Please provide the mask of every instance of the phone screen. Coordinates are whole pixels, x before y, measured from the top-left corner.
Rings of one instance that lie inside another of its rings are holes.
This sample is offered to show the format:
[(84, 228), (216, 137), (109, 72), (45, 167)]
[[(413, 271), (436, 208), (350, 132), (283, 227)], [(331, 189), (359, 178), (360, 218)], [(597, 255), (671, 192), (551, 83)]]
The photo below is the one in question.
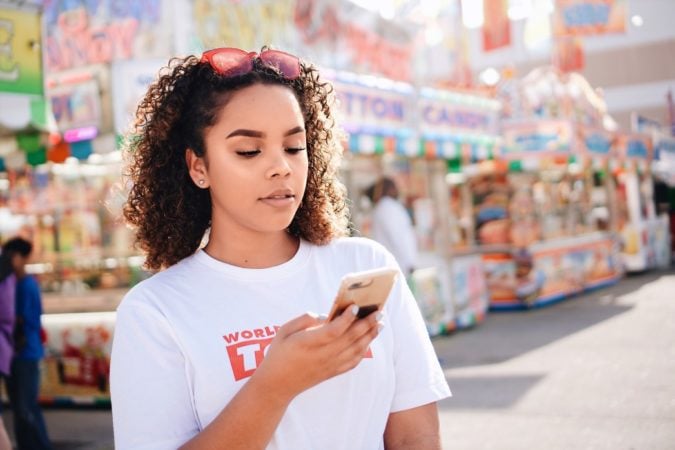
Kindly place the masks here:
[[(368, 316), (374, 312), (378, 310), (378, 305), (371, 305), (359, 306), (359, 310), (357, 314), (357, 318), (360, 319), (364, 318)], [(346, 307), (336, 310), (334, 315), (334, 319), (338, 317), (345, 311)]]

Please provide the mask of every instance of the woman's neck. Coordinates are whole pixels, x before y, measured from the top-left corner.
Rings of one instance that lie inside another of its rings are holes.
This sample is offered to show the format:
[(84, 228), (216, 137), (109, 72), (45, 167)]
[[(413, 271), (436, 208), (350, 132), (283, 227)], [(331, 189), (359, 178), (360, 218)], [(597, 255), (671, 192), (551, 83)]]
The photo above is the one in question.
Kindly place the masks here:
[(254, 237), (240, 238), (233, 236), (221, 236), (212, 230), (208, 243), (204, 249), (210, 256), (220, 261), (236, 266), (246, 268), (267, 268), (282, 264), (290, 260), (298, 251), (300, 240), (284, 231), (278, 233), (258, 235)]

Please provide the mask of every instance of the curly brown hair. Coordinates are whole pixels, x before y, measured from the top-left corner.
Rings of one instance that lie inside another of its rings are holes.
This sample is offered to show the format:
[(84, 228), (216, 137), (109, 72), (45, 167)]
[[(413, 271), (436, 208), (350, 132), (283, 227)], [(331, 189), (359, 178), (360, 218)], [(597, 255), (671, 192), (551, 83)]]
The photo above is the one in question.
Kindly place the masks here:
[(168, 267), (193, 254), (199, 247), (211, 223), (211, 200), (209, 190), (198, 188), (190, 178), (184, 152), (190, 147), (200, 158), (206, 154), (204, 139), (205, 129), (215, 124), (221, 110), (238, 90), (254, 84), (277, 84), (286, 86), (294, 92), (304, 115), (309, 165), (307, 185), (301, 205), (288, 228), (290, 233), (318, 245), (326, 244), (336, 237), (348, 234), (349, 221), (345, 186), (336, 178), (343, 149), (340, 141), (342, 137), (331, 109), (334, 97), (332, 85), (320, 79), (318, 69), (302, 61), (300, 77), (292, 80), (286, 79), (276, 68), (265, 65), (256, 57), (251, 73), (232, 77), (221, 76), (197, 56), (174, 58), (161, 70), (159, 79), (151, 85), (137, 109), (134, 126), (125, 142), (128, 165), (126, 174), (132, 183), (124, 211), (125, 220), (136, 229), (136, 244), (146, 255), (145, 266), (153, 271)]

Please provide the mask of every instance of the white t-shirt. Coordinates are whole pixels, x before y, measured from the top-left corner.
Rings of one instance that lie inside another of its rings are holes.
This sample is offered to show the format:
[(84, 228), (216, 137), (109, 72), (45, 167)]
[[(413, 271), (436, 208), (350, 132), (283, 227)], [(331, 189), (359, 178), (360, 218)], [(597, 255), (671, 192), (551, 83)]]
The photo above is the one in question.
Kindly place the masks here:
[(380, 243), (393, 254), (399, 265), (405, 274), (408, 275), (411, 269), (417, 268), (417, 244), (415, 232), (410, 216), (404, 206), (396, 200), (390, 197), (383, 196), (376, 204), (373, 210), (372, 219), (372, 228), (373, 238)]
[[(202, 250), (131, 289), (118, 308), (111, 363), (111, 388), (115, 449), (174, 449), (186, 442), (209, 424), (245, 383), (262, 359), (264, 350), (282, 324), (306, 312), (328, 313), (342, 276), (350, 272), (395, 265), (392, 256), (377, 243), (363, 238), (344, 238), (320, 247), (302, 240), (295, 256), (285, 264), (265, 269), (246, 269), (219, 262)], [(298, 395), (289, 405), (267, 448), (291, 450), (359, 449), (370, 450), (383, 448), (383, 434), (389, 413), (424, 405), (449, 396), (450, 392), (428, 336), (420, 313), (403, 277), (399, 275), (385, 307), (385, 326), (370, 347), (372, 356), (365, 358), (352, 370), (323, 382)]]

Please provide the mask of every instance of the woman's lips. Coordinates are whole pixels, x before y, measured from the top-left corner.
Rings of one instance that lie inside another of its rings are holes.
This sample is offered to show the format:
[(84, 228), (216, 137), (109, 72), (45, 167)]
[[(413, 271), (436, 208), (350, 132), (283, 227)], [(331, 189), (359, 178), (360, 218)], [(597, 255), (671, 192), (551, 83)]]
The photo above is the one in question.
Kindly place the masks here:
[(260, 199), (261, 202), (270, 206), (279, 208), (291, 206), (295, 203), (295, 196), (290, 194), (284, 195), (271, 195)]

